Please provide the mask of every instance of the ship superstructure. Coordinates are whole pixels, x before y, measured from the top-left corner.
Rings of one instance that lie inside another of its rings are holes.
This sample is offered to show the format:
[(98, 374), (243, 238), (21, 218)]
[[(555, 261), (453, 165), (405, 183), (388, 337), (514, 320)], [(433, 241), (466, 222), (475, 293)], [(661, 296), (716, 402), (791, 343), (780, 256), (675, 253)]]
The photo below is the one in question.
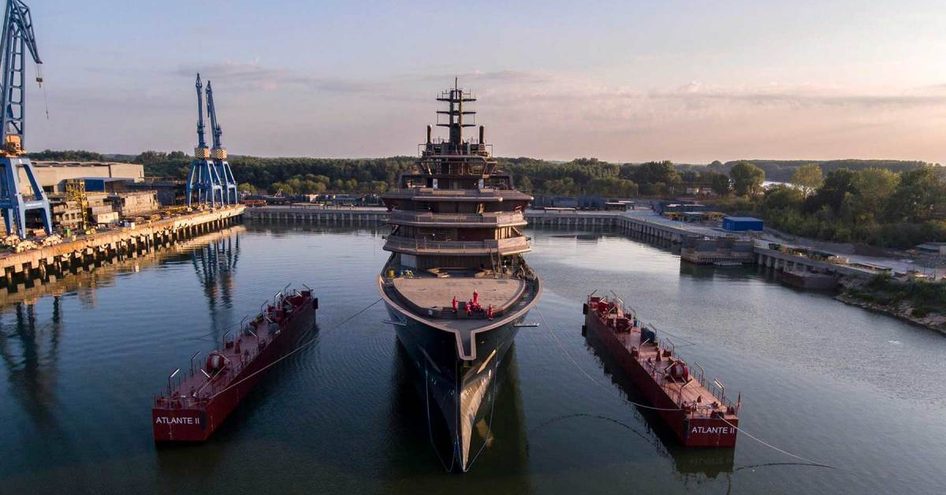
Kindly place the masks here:
[(438, 112), (438, 125), (449, 129), (448, 139), (433, 139), (431, 125), (414, 171), (400, 175), (398, 187), (382, 196), (389, 210), (392, 229), (383, 248), (392, 253), (379, 278), (379, 287), (399, 339), (422, 377), (420, 387), (432, 431), (439, 425), (449, 438), (437, 452), (448, 469), (466, 471), (487, 442), (497, 372), (527, 312), (537, 301), (541, 291), (540, 281), (522, 256), (532, 248), (522, 229), (527, 225), (523, 212), (533, 197), (514, 189), (511, 175), (500, 171), (485, 138), (484, 126), (479, 126), (478, 139), (464, 139), (463, 130), (475, 126), (475, 112), (468, 107), (476, 98), (456, 84), (437, 98), (446, 108)]

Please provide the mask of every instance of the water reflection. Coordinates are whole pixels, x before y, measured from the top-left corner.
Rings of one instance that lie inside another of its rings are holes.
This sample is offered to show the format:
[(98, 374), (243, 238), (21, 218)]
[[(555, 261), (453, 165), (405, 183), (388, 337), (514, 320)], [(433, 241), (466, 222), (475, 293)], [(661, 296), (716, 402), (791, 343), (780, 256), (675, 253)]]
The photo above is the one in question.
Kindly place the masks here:
[(240, 252), (240, 236), (238, 232), (230, 236), (228, 231), (224, 237), (210, 242), (202, 247), (191, 252), (191, 260), (200, 283), (208, 300), (211, 312), (215, 309), (218, 303), (218, 297), (222, 300), (224, 307), (232, 307), (233, 281)]
[(61, 301), (59, 296), (53, 296), (51, 308), (51, 322), (48, 328), (38, 328), (37, 323), (36, 306), (31, 303), (17, 302), (13, 308), (13, 323), (7, 323), (5, 313), (0, 329), (0, 356), (8, 372), (8, 379), (13, 396), (27, 413), (40, 427), (55, 427), (55, 418), (52, 410), (56, 402), (55, 391), (58, 372), (59, 346), (62, 327)]
[[(672, 458), (675, 471), (686, 478), (690, 476), (713, 478), (733, 472), (735, 449), (687, 448), (679, 444), (674, 433), (654, 410), (642, 408), (636, 408), (645, 420), (657, 442), (653, 442), (655, 451), (659, 455), (668, 455)], [(594, 337), (592, 332), (586, 332), (585, 340), (604, 365), (604, 370), (611, 378), (626, 394), (629, 401), (646, 404), (646, 400), (640, 393), (634, 384), (621, 370), (620, 364), (607, 352), (604, 344)]]
[(681, 261), (679, 272), (681, 276), (697, 279), (711, 280), (715, 279), (720, 280), (743, 280), (751, 278), (756, 274), (755, 268), (750, 266), (724, 266), (720, 267), (709, 265), (699, 265), (687, 262)]
[[(220, 334), (224, 328), (233, 324), (233, 303), (234, 281), (240, 253), (240, 232), (245, 229), (241, 227), (234, 229), (228, 229), (218, 233), (208, 243), (206, 238), (200, 238), (205, 244), (192, 250), (190, 256), (193, 267), (208, 303), (208, 307), (211, 320), (212, 330), (215, 342), (219, 341)], [(222, 311), (217, 311), (219, 306)]]

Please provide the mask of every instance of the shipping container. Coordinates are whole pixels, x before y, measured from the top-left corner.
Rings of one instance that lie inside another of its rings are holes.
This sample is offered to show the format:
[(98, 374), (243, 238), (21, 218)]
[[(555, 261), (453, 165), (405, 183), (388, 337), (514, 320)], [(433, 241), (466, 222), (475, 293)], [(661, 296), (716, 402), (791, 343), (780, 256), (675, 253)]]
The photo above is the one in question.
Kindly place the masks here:
[(751, 217), (734, 217), (728, 216), (723, 218), (723, 229), (730, 231), (763, 231), (763, 220)]

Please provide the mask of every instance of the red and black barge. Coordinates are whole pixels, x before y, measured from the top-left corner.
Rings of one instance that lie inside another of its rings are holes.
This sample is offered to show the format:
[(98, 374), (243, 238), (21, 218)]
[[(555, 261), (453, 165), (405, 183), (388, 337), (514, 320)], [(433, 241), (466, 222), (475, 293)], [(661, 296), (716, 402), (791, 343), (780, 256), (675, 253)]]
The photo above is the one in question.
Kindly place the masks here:
[(666, 338), (666, 346), (659, 340), (655, 329), (640, 322), (618, 297), (601, 297), (593, 294), (588, 297), (583, 309), (585, 316), (583, 331), (587, 336), (600, 342), (602, 349), (620, 369), (625, 378), (632, 382), (685, 447), (735, 447), (738, 428), (738, 413), (741, 397), (734, 404), (726, 399), (724, 386), (717, 378), (707, 385), (701, 367), (698, 376), (692, 374), (689, 365), (675, 353), (672, 343)]
[(281, 291), (263, 305), (260, 313), (233, 336), (224, 335), (222, 348), (210, 352), (203, 365), (197, 364), (199, 352), (192, 357), (190, 373), (182, 374), (178, 368), (168, 378), (168, 387), (166, 393), (155, 398), (152, 411), (153, 434), (155, 442), (202, 442), (207, 440), (252, 389), (267, 369), (296, 347), (301, 336), (314, 326), (318, 301), (310, 288), (303, 290)]

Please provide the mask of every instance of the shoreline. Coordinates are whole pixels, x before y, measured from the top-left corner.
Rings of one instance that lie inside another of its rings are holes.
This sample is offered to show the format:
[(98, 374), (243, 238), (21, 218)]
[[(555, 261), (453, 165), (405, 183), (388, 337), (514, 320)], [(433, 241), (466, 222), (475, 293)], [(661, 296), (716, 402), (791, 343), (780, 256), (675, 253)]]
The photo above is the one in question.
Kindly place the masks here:
[(833, 297), (834, 299), (846, 304), (859, 307), (870, 311), (887, 315), (909, 323), (929, 329), (940, 333), (946, 336), (946, 315), (941, 315), (934, 313), (922, 318), (913, 316), (909, 312), (913, 310), (912, 306), (906, 305), (906, 307), (895, 308), (887, 305), (883, 305), (862, 300), (845, 292), (842, 292)]

